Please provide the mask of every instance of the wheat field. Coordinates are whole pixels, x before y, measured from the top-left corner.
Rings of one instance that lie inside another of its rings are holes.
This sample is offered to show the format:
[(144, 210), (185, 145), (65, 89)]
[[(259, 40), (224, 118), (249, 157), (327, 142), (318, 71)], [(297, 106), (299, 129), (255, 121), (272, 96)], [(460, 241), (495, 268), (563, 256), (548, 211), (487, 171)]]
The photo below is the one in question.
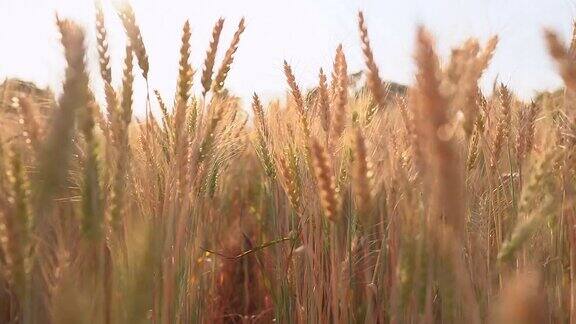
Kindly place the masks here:
[[(134, 107), (134, 80), (147, 80), (157, 67), (151, 66), (134, 10), (127, 4), (117, 6), (117, 16), (107, 17), (97, 4), (96, 27), (97, 49), (86, 48), (85, 31), (74, 21), (56, 17), (66, 64), (63, 92), (55, 98), (26, 84), (5, 80), (0, 91), (0, 323), (576, 323), (576, 34), (571, 44), (549, 29), (542, 33), (565, 87), (523, 101), (504, 84), (495, 83), (489, 96), (477, 85), (498, 47), (497, 35), (484, 43), (472, 38), (452, 50), (450, 57), (438, 58), (433, 36), (423, 25), (417, 29), (413, 57), (416, 69), (413, 83), (405, 87), (381, 79), (362, 11), (358, 13), (358, 48), (363, 54), (366, 68), (360, 73), (350, 73), (343, 47), (336, 48), (331, 71), (318, 70), (318, 86), (303, 90), (290, 65), (284, 60), (286, 96), (265, 103), (255, 92), (247, 106), (226, 87), (227, 75), (234, 72), (233, 63), (248, 21), (239, 21), (229, 45), (219, 42), (225, 20), (216, 21), (202, 67), (191, 66), (191, 24), (185, 21), (181, 33), (179, 68), (174, 102), (163, 101), (165, 94), (148, 87), (144, 107)], [(127, 40), (121, 80), (113, 80), (107, 40), (111, 32), (104, 26), (107, 19), (121, 20)], [(90, 80), (85, 57), (93, 49), (99, 54), (100, 79)], [(90, 82), (103, 84), (104, 96), (94, 93)], [(133, 118), (134, 110), (146, 111), (145, 118)], [(194, 93), (192, 84), (199, 84), (202, 92)], [(152, 113), (151, 106), (160, 107), (160, 114)], [(218, 63), (216, 52), (224, 53)]]

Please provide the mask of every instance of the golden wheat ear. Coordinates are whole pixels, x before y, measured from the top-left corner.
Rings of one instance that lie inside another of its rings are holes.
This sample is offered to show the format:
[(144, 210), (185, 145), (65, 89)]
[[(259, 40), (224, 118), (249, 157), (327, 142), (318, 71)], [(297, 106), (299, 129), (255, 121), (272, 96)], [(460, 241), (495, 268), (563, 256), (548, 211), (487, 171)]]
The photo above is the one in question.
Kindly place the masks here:
[[(187, 105), (189, 100), (192, 83), (193, 74), (194, 74), (192, 67), (189, 61), (190, 59), (190, 55), (191, 47), (190, 43), (191, 33), (189, 21), (186, 21), (183, 27), (181, 40), (180, 55), (179, 67), (176, 102), (175, 104), (176, 108), (181, 102), (183, 105)], [(156, 91), (157, 96), (158, 98), (158, 94)]]
[(40, 125), (37, 116), (37, 112), (38, 108), (36, 104), (29, 98), (25, 96), (21, 96), (15, 99), (18, 101), (16, 103), (19, 108), (24, 128), (24, 134), (26, 138), (26, 142), (30, 144), (35, 153), (38, 154), (41, 150), (41, 144), (43, 136), (43, 130)]
[(130, 158), (129, 127), (132, 120), (133, 92), (133, 83), (134, 79), (133, 70), (133, 59), (134, 53), (132, 48), (129, 44), (125, 49), (125, 54), (120, 108), (121, 108), (118, 125), (118, 141), (116, 145), (117, 156), (116, 157), (114, 175), (111, 192), (109, 211), (110, 222), (114, 230), (120, 230), (122, 222), (122, 215), (125, 207), (125, 187), (129, 168)]
[(83, 29), (73, 22), (56, 17), (56, 23), (60, 32), (66, 65), (63, 89), (49, 124), (46, 137), (43, 141), (41, 150), (36, 158), (35, 171), (30, 180), (30, 212), (34, 220), (32, 227), (35, 245), (35, 252), (30, 272), (30, 297), (25, 301), (34, 303), (34, 307), (27, 306), (23, 312), (27, 317), (34, 318), (38, 321), (45, 321), (51, 309), (45, 298), (46, 291), (45, 287), (50, 283), (50, 278), (44, 275), (52, 271), (46, 263), (50, 258), (49, 254), (55, 241), (54, 224), (58, 218), (56, 198), (70, 185), (71, 171), (74, 159), (73, 151), (77, 142), (76, 121), (78, 115), (84, 114), (91, 96), (88, 87), (88, 76), (85, 63), (86, 52), (85, 47), (85, 35)]
[(380, 77), (378, 67), (375, 62), (373, 52), (370, 43), (363, 13), (359, 10), (358, 15), (358, 24), (362, 46), (362, 50), (366, 67), (366, 82), (377, 104), (378, 105), (366, 112), (366, 121), (369, 123), (378, 109), (384, 109), (386, 101), (387, 93), (384, 88), (382, 80)]
[(95, 1), (96, 13), (96, 35), (97, 47), (99, 58), (100, 71), (102, 78), (105, 82), (105, 83), (112, 84), (112, 76), (110, 62), (110, 58), (108, 46), (109, 46), (107, 38), (107, 31), (105, 25), (105, 19), (101, 0)]
[(204, 67), (202, 73), (201, 81), (203, 88), (203, 97), (211, 89), (213, 69), (217, 50), (221, 33), (224, 25), (224, 19), (220, 18), (216, 23), (213, 29), (212, 34), (212, 38), (209, 45), (204, 63)]
[(414, 114), (419, 145), (425, 154), (427, 176), (430, 180), (430, 192), (432, 199), (434, 217), (443, 217), (445, 222), (450, 226), (457, 235), (464, 235), (465, 217), (464, 203), (461, 195), (462, 181), (458, 157), (455, 147), (454, 139), (444, 134), (449, 121), (448, 114), (446, 107), (447, 100), (440, 91), (439, 68), (439, 61), (434, 48), (432, 37), (424, 28), (420, 27), (417, 34), (415, 60), (418, 67), (418, 72), (416, 78), (416, 110)]
[(30, 253), (34, 243), (32, 233), (33, 218), (32, 218), (29, 193), (30, 191), (29, 185), (24, 168), (23, 156), (15, 146), (8, 150), (8, 163), (9, 167), (8, 178), (9, 191), (7, 201), (2, 200), (2, 212), (0, 216), (0, 245), (3, 256), (3, 269), (2, 273), (8, 280), (21, 300), (25, 300), (30, 297), (28, 289), (29, 281), (29, 269), (31, 265), (32, 258)]
[(366, 145), (366, 141), (361, 128), (357, 127), (354, 134), (353, 143), (354, 165), (353, 172), (353, 185), (357, 203), (360, 218), (364, 225), (369, 225), (366, 222), (371, 209), (371, 204), (372, 198), (370, 178), (371, 176), (368, 159), (368, 153)]
[(311, 152), (315, 175), (325, 216), (332, 222), (339, 222), (340, 205), (340, 201), (337, 195), (334, 176), (328, 153), (324, 146), (314, 137), (311, 144)]
[(257, 127), (256, 125), (257, 136), (256, 151), (260, 159), (265, 170), (267, 176), (273, 179), (276, 177), (276, 173), (271, 153), (269, 144), (270, 136), (268, 126), (266, 122), (263, 108), (258, 96), (255, 92), (253, 95), (252, 106), (253, 111), (256, 121)]
[(506, 144), (509, 138), (510, 130), (512, 95), (506, 86), (500, 85), (498, 93), (498, 98), (500, 102), (501, 109), (496, 128), (493, 142), (491, 162), (490, 165), (491, 169), (497, 170), (503, 148)]
[(147, 53), (141, 34), (140, 28), (136, 21), (134, 10), (128, 1), (116, 2), (116, 10), (121, 20), (130, 43), (130, 45), (136, 56), (143, 75), (144, 79), (148, 80), (149, 66), (149, 61)]
[(65, 181), (72, 150), (72, 140), (75, 130), (75, 116), (76, 112), (86, 106), (89, 97), (88, 86), (88, 76), (86, 71), (85, 62), (84, 32), (78, 25), (68, 20), (62, 20), (57, 17), (57, 24), (61, 34), (61, 41), (63, 46), (67, 66), (63, 88), (63, 92), (58, 101), (58, 107), (50, 125), (46, 139), (43, 143), (43, 149), (38, 158), (39, 163), (37, 177), (38, 183), (33, 189), (35, 211), (42, 214), (49, 210), (48, 206), (52, 206), (51, 198), (58, 193)]
[(220, 92), (224, 87), (224, 83), (227, 77), (234, 59), (234, 56), (238, 48), (241, 36), (245, 29), (245, 20), (246, 19), (242, 18), (239, 23), (239, 24), (228, 49), (225, 54), (224, 58), (214, 80), (213, 87), (213, 92), (216, 93)]
[(133, 94), (133, 84), (134, 80), (133, 71), (133, 49), (131, 46), (127, 46), (125, 51), (125, 55), (123, 75), (122, 83), (121, 102), (121, 114), (123, 123), (127, 125), (131, 122), (132, 118)]
[(269, 133), (267, 125), (265, 119), (264, 110), (257, 94), (255, 93), (254, 92), (252, 99), (252, 107), (253, 111), (259, 130), (265, 137), (269, 137)]
[(318, 96), (317, 101), (318, 109), (317, 109), (320, 115), (322, 129), (327, 133), (330, 128), (330, 122), (331, 116), (329, 95), (327, 83), (327, 78), (322, 69), (320, 69), (319, 73)]
[(306, 140), (308, 140), (310, 133), (306, 108), (304, 102), (302, 94), (298, 85), (291, 67), (285, 59), (283, 63), (284, 69), (284, 73), (291, 92), (293, 98), (295, 102), (297, 111), (299, 118), (301, 127), (304, 133)]
[(333, 104), (334, 108), (332, 115), (331, 127), (332, 125), (331, 134), (331, 138), (334, 142), (341, 136), (346, 126), (348, 111), (347, 113), (348, 97), (348, 79), (347, 64), (342, 45), (339, 45), (336, 51), (336, 55), (334, 65), (334, 75), (335, 79), (334, 100)]
[(544, 32), (545, 39), (547, 43), (549, 53), (556, 62), (558, 66), (560, 74), (567, 88), (574, 92), (576, 89), (576, 65), (574, 64), (575, 60), (574, 56), (570, 55), (569, 51), (565, 46), (559, 39), (557, 34), (551, 30), (547, 29)]

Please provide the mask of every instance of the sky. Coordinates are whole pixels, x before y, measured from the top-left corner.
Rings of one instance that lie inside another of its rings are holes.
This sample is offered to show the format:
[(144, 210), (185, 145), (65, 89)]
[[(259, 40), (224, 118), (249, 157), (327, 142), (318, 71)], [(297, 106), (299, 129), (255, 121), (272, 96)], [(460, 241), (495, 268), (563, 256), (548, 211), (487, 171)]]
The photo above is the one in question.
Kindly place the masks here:
[[(482, 87), (488, 91), (496, 78), (508, 85), (524, 99), (528, 99), (538, 90), (551, 90), (562, 84), (545, 49), (542, 34), (543, 28), (555, 29), (565, 40), (569, 39), (576, 10), (576, 0), (267, 0), (131, 0), (150, 60), (150, 88), (159, 90), (170, 103), (176, 86), (181, 32), (184, 21), (189, 20), (192, 28), (192, 63), (196, 70), (194, 90), (200, 94), (200, 73), (214, 23), (221, 17), (226, 19), (217, 58), (217, 67), (242, 16), (246, 18), (246, 28), (226, 84), (231, 91), (247, 101), (254, 91), (266, 98), (282, 95), (287, 87), (281, 67), (284, 59), (292, 65), (298, 82), (304, 88), (316, 85), (319, 68), (330, 71), (335, 50), (340, 42), (344, 47), (350, 73), (364, 68), (357, 27), (357, 11), (364, 12), (374, 53), (383, 79), (409, 84), (413, 81), (414, 65), (412, 55), (416, 27), (423, 23), (435, 37), (439, 53), (444, 60), (448, 60), (451, 49), (472, 36), (484, 43), (491, 35), (499, 34), (500, 42), (491, 65), (481, 81)], [(89, 67), (92, 77), (92, 85), (98, 97), (102, 98), (102, 82), (99, 77), (94, 24), (94, 2), (90, 0), (0, 0), (0, 78), (17, 77), (60, 91), (64, 73), (64, 60), (55, 23), (55, 14), (78, 21), (86, 29)], [(117, 87), (120, 83), (124, 49), (126, 41), (121, 24), (113, 9), (112, 0), (103, 0), (110, 46), (114, 82)], [(144, 110), (145, 83), (141, 77), (136, 77), (136, 113), (141, 115)]]

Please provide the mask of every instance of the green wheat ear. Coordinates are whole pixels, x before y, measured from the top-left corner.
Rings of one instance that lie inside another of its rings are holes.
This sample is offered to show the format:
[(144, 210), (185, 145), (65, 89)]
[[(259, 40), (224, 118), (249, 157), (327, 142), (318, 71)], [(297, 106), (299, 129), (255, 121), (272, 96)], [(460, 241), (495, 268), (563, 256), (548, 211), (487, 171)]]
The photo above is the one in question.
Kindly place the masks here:
[(540, 225), (544, 223), (548, 217), (554, 214), (559, 206), (555, 191), (556, 185), (556, 181), (553, 176), (553, 167), (556, 154), (553, 152), (546, 152), (540, 159), (535, 167), (531, 177), (527, 185), (522, 192), (519, 205), (519, 211), (525, 218), (515, 227), (509, 240), (504, 243), (498, 255), (498, 261), (505, 261), (510, 260), (513, 256), (535, 232), (539, 229)]

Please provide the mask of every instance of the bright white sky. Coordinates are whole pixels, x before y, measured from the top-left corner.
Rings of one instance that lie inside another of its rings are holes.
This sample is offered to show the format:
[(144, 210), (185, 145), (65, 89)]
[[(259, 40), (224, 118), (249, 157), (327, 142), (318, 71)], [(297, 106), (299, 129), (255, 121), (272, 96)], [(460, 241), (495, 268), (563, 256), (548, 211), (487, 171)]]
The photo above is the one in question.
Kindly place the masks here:
[[(192, 59), (196, 69), (200, 71), (214, 22), (221, 16), (226, 20), (219, 53), (221, 58), (241, 17), (246, 16), (247, 27), (242, 39), (227, 84), (232, 91), (246, 99), (255, 91), (269, 98), (282, 93), (286, 87), (281, 63), (285, 59), (293, 66), (297, 79), (303, 88), (316, 84), (318, 68), (330, 69), (335, 48), (341, 41), (346, 51), (350, 72), (363, 68), (357, 26), (357, 10), (362, 9), (365, 14), (373, 47), (383, 78), (409, 84), (413, 77), (412, 48), (416, 24), (424, 23), (436, 37), (440, 53), (447, 59), (450, 49), (472, 35), (484, 42), (491, 34), (498, 34), (501, 40), (492, 64), (483, 79), (483, 86), (488, 89), (496, 76), (527, 99), (538, 89), (551, 89), (561, 84), (546, 53), (542, 38), (542, 28), (552, 27), (568, 40), (576, 10), (575, 0), (284, 0), (132, 0), (150, 58), (151, 88), (160, 90), (170, 103), (175, 88), (181, 29), (185, 20), (189, 18), (192, 28)], [(75, 19), (85, 26), (88, 34), (90, 67), (96, 92), (100, 94), (102, 87), (97, 68), (94, 32), (94, 8), (92, 0), (0, 0), (0, 77), (20, 77), (58, 90), (62, 81), (64, 64), (58, 35), (54, 22), (54, 14)], [(119, 83), (125, 42), (122, 28), (109, 0), (104, 1), (115, 82)], [(137, 77), (137, 113), (143, 112), (143, 80)], [(200, 72), (196, 73), (195, 88), (198, 93)]]

